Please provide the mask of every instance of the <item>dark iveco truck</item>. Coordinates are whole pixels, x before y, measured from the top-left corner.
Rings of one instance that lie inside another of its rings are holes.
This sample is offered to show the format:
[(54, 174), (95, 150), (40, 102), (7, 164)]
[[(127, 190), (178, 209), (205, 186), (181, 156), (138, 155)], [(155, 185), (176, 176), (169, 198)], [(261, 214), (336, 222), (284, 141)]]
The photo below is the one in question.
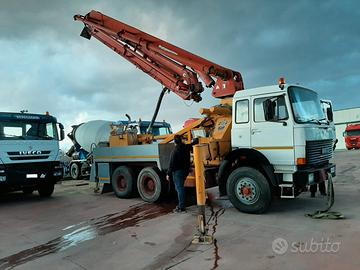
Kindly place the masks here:
[(0, 193), (22, 190), (25, 193), (31, 193), (36, 190), (43, 197), (51, 196), (54, 189), (54, 184), (62, 178), (63, 174), (63, 169), (60, 160), (59, 141), (64, 138), (64, 132), (63, 125), (57, 122), (57, 119), (47, 113), (43, 115), (39, 114), (0, 112)]

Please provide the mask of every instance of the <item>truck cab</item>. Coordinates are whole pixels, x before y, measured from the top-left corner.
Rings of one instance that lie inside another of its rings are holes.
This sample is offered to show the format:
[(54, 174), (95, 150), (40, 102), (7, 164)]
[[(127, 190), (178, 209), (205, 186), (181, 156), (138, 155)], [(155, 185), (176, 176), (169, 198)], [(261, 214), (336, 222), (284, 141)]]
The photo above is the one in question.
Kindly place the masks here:
[(354, 124), (352, 125), (348, 125), (345, 130), (344, 134), (343, 134), (344, 136), (346, 147), (348, 150), (355, 149), (360, 149), (360, 124)]
[[(288, 85), (282, 84), (238, 91), (233, 98), (232, 133), (232, 157), (245, 167), (255, 169), (265, 177), (267, 183), (261, 183), (256, 179), (256, 174), (246, 172), (242, 169), (240, 173), (233, 172), (229, 177), (227, 185), (227, 192), (234, 205), (241, 210), (247, 212), (262, 212), (254, 204), (264, 205), (264, 201), (270, 200), (270, 193), (278, 190), (282, 198), (293, 198), (301, 192), (305, 186), (315, 184), (327, 179), (327, 172), (335, 176), (335, 165), (329, 162), (333, 155), (333, 146), (335, 138), (335, 130), (325, 114), (320, 101), (316, 92), (298, 85)], [(265, 193), (267, 198), (261, 198)]]
[(0, 114), (0, 193), (3, 192), (22, 190), (26, 193), (31, 193), (35, 190), (38, 190), (41, 196), (50, 196), (53, 191), (55, 183), (63, 177), (63, 169), (60, 163), (59, 150), (59, 140), (64, 139), (64, 133), (62, 124), (58, 123), (55, 117), (45, 114), (12, 113), (2, 112)]

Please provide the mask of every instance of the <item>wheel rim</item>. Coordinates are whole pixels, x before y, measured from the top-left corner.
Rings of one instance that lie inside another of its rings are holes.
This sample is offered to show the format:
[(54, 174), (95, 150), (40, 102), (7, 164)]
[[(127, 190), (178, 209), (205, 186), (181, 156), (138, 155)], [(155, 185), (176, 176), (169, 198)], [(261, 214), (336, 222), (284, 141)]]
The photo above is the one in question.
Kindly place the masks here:
[(122, 191), (126, 190), (127, 186), (127, 182), (124, 176), (123, 175), (119, 175), (117, 178), (117, 182), (116, 180), (118, 190)]
[(154, 179), (149, 176), (144, 176), (142, 180), (142, 189), (145, 194), (151, 196), (155, 193), (156, 187), (156, 185)]
[(258, 200), (260, 195), (260, 191), (258, 186), (256, 182), (252, 179), (247, 177), (243, 178), (242, 178), (237, 182), (236, 187), (236, 195), (240, 202), (244, 204), (249, 205), (256, 203)]

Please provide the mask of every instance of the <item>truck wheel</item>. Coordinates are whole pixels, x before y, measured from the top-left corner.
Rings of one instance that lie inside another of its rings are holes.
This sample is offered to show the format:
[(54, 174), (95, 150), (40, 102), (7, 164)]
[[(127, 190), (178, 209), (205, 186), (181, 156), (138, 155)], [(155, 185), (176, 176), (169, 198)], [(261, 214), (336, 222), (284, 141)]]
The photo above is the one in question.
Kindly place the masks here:
[(229, 199), (236, 209), (237, 208), (240, 212), (259, 214), (265, 212), (269, 208), (271, 201), (271, 189), (269, 183), (262, 173), (255, 169), (250, 167), (241, 167), (234, 170), (230, 175), (227, 182), (227, 192)]
[(137, 179), (137, 185), (138, 191), (141, 197), (145, 202), (149, 202), (151, 203), (156, 202), (160, 200), (165, 190), (166, 190), (164, 180), (162, 174), (158, 168), (156, 167), (146, 167), (141, 170)]
[(70, 167), (70, 175), (73, 180), (79, 180), (81, 175), (80, 174), (80, 165), (77, 163), (72, 163)]
[(47, 183), (45, 184), (41, 184), (38, 189), (39, 195), (42, 197), (50, 197), (52, 194), (54, 190), (54, 183)]
[(89, 177), (89, 173), (90, 167), (88, 163), (86, 162), (84, 162), (80, 164), (80, 176), (78, 176), (82, 179), (88, 179)]
[(133, 194), (135, 182), (135, 178), (133, 170), (131, 168), (124, 166), (120, 166), (114, 170), (111, 180), (112, 187), (115, 194), (118, 198), (128, 198), (132, 196)]

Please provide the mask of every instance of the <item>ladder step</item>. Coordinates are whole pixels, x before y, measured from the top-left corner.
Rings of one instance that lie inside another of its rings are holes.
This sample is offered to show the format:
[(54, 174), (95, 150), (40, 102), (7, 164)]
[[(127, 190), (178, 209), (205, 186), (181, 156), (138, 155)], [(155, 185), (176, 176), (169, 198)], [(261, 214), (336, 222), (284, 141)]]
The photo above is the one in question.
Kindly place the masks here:
[(281, 192), (280, 197), (283, 198), (295, 198), (295, 195), (294, 188), (293, 184), (280, 184)]

